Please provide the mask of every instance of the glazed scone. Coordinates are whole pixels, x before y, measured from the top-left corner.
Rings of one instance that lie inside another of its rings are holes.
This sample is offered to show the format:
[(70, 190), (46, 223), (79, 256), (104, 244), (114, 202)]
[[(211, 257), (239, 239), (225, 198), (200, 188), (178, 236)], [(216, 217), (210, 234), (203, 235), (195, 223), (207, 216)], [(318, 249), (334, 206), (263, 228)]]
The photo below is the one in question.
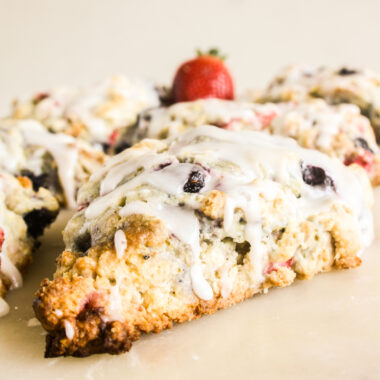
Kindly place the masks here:
[(0, 171), (0, 317), (8, 312), (9, 308), (3, 297), (7, 290), (17, 288), (22, 285), (22, 277), (21, 273), (31, 260), (31, 255), (34, 249), (37, 237), (42, 234), (44, 228), (53, 222), (58, 212), (58, 202), (50, 192), (44, 188), (40, 187), (38, 191), (33, 190), (32, 182), (26, 177), (20, 177), (16, 178), (4, 171)]
[(86, 142), (61, 133), (50, 133), (37, 120), (23, 120), (8, 119), (0, 121), (0, 168), (16, 175), (26, 176), (30, 178), (36, 191), (41, 187), (47, 188), (53, 192), (61, 204), (65, 203), (70, 208), (76, 208), (76, 193), (81, 184), (85, 182), (91, 174), (102, 165), (106, 157), (101, 150), (96, 149)]
[(141, 333), (156, 332), (229, 306), (274, 286), (288, 286), (296, 277), (309, 279), (317, 273), (335, 268), (350, 268), (360, 265), (362, 251), (372, 242), (372, 189), (363, 169), (357, 165), (347, 167), (319, 152), (300, 148), (294, 140), (250, 131), (230, 131), (212, 126), (201, 126), (185, 132), (175, 139), (157, 140), (146, 139), (109, 160), (79, 191), (78, 198), (81, 209), (69, 222), (64, 232), (65, 250), (58, 259), (54, 281), (44, 280), (35, 296), (34, 311), (47, 332), (46, 357), (64, 355), (83, 356), (104, 352), (115, 354), (129, 350), (133, 341), (138, 339)]
[(77, 138), (83, 139), (94, 145), (101, 146), (107, 151), (109, 147), (115, 140), (118, 133), (135, 123), (138, 113), (146, 108), (158, 106), (159, 102), (158, 94), (151, 82), (140, 79), (128, 78), (120, 75), (107, 78), (93, 86), (86, 88), (60, 88), (38, 93), (28, 100), (24, 101), (15, 101), (11, 117), (21, 119), (35, 119), (39, 121), (50, 131), (56, 133), (65, 133)]
[(300, 103), (291, 102), (274, 104), (270, 103), (262, 104), (214, 99), (205, 99), (191, 102), (178, 103), (168, 107), (154, 108), (141, 113), (138, 123), (121, 138), (116, 147), (136, 143), (144, 138), (163, 138), (176, 136), (186, 130), (204, 124), (211, 124), (225, 129), (234, 130), (250, 129), (287, 137), (293, 137), (302, 147), (320, 150), (332, 157), (336, 157), (345, 164), (357, 163), (365, 168), (373, 184), (380, 184), (380, 160), (379, 151), (372, 128), (367, 118), (361, 115), (358, 107), (351, 104), (329, 105), (321, 99), (310, 99)]
[(285, 68), (277, 74), (258, 99), (265, 102), (290, 101), (301, 101), (308, 97), (316, 97), (325, 99), (329, 103), (333, 104), (348, 103), (356, 104), (360, 108), (362, 113), (369, 118), (379, 141), (380, 135), (380, 74), (372, 70), (365, 68), (360, 69), (348, 67), (341, 67), (336, 69), (325, 67), (312, 67), (305, 65), (292, 65)]

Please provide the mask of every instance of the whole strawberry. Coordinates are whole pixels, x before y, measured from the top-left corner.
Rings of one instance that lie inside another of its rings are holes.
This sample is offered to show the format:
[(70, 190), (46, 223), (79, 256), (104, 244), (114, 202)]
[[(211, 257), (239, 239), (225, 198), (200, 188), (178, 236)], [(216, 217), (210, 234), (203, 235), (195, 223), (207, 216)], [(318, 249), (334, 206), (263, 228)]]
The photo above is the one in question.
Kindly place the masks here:
[(219, 56), (217, 49), (210, 49), (206, 54), (199, 51), (197, 57), (184, 63), (179, 67), (173, 80), (172, 95), (174, 102), (189, 101), (204, 98), (217, 98), (230, 100), (234, 98), (234, 85), (232, 77), (228, 69), (223, 62), (224, 57)]

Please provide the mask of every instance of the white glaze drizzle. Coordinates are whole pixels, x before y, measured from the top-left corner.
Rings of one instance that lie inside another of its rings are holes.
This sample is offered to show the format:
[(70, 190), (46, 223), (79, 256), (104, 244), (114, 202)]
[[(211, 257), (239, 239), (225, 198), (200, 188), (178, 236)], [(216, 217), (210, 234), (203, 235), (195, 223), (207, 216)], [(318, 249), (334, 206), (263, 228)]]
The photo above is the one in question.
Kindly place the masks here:
[[(108, 311), (109, 320), (112, 321), (116, 320), (123, 321), (124, 319), (122, 305), (122, 301), (120, 293), (119, 283), (116, 283), (115, 285), (111, 287), (110, 294), (110, 299), (109, 297), (110, 305)], [(119, 282), (122, 279), (118, 279)]]
[(75, 332), (74, 328), (71, 323), (67, 320), (64, 321), (65, 332), (67, 339), (72, 340), (74, 338)]
[(11, 289), (16, 289), (20, 287), (22, 287), (23, 281), (22, 277), (20, 272), (16, 267), (11, 261), (6, 253), (3, 248), (2, 252), (1, 253), (1, 269), (2, 273), (4, 273), (11, 282)]
[[(134, 136), (137, 142), (141, 137), (160, 138), (164, 132), (168, 136), (175, 136), (187, 129), (208, 123), (215, 124), (230, 130), (240, 130), (244, 129), (265, 131), (271, 134), (294, 138), (302, 143), (306, 140), (313, 143), (317, 149), (331, 153), (334, 149), (333, 145), (334, 137), (340, 133), (345, 133), (350, 140), (360, 136), (366, 140), (374, 152), (379, 153), (368, 119), (362, 116), (358, 107), (351, 104), (343, 104), (335, 106), (331, 106), (321, 99), (311, 99), (298, 104), (293, 102), (273, 104), (269, 103), (263, 104), (215, 99), (203, 99), (195, 101), (175, 104), (169, 107), (152, 109), (147, 111), (148, 118), (141, 117)], [(341, 159), (346, 159), (342, 153)]]
[(117, 256), (120, 260), (124, 255), (125, 251), (127, 247), (127, 240), (125, 236), (125, 233), (121, 230), (117, 230), (114, 236), (114, 243)]
[(75, 181), (75, 169), (78, 158), (78, 142), (72, 137), (61, 133), (55, 134), (47, 132), (38, 122), (30, 121), (25, 121), (20, 125), (27, 144), (44, 147), (54, 158), (58, 168), (58, 173), (62, 187), (63, 187), (67, 203), (70, 208), (76, 208), (75, 193), (76, 188)]
[[(86, 210), (86, 217), (90, 219), (96, 217), (107, 209), (112, 204), (116, 204), (122, 196), (129, 191), (142, 185), (151, 185), (154, 187), (170, 194), (176, 194), (180, 193), (190, 173), (194, 168), (194, 164), (184, 163), (175, 163), (155, 172), (154, 168), (144, 171), (139, 175), (127, 182), (115, 188), (118, 183), (118, 179), (124, 176), (119, 175), (117, 181), (111, 176), (107, 176), (102, 182), (101, 187), (102, 189), (113, 190), (93, 201)], [(151, 162), (149, 156), (146, 158), (147, 162)], [(129, 168), (129, 164), (125, 166)], [(117, 167), (113, 170), (117, 171)]]
[(234, 282), (234, 276), (232, 276), (228, 274), (226, 269), (224, 269), (221, 274), (220, 281), (220, 288), (221, 296), (224, 298), (228, 298), (230, 295), (233, 288)]
[(201, 265), (198, 263), (192, 266), (190, 270), (190, 274), (191, 278), (192, 286), (194, 293), (201, 299), (207, 301), (211, 300), (213, 297), (213, 291), (211, 287), (207, 281), (205, 279), (203, 275)]
[[(271, 104), (266, 105), (241, 102), (228, 101), (217, 99), (204, 99), (191, 102), (178, 103), (166, 108), (158, 108), (147, 111), (150, 117), (148, 121), (141, 117), (137, 130), (137, 135), (144, 132), (144, 136), (150, 138), (157, 138), (165, 129), (168, 136), (176, 136), (178, 132), (182, 132), (186, 125), (195, 126), (207, 123), (225, 125), (229, 128), (238, 128), (246, 124), (255, 130), (260, 130), (263, 126), (260, 117), (261, 114), (277, 113), (278, 109), (277, 105)], [(238, 125), (233, 125), (234, 121), (238, 121)]]
[(31, 100), (25, 104), (21, 103), (20, 107), (16, 107), (16, 114), (23, 113), (23, 107), (30, 111), (25, 115), (41, 121), (55, 132), (63, 132), (71, 127), (72, 123), (79, 123), (87, 129), (91, 142), (108, 142), (111, 133), (115, 130), (128, 126), (135, 121), (139, 112), (146, 108), (159, 106), (160, 100), (152, 82), (138, 78), (128, 78), (121, 75), (114, 75), (85, 88), (65, 87), (60, 87), (48, 90), (45, 97), (35, 104), (35, 100), (39, 93)]
[(4, 299), (0, 297), (0, 317), (2, 317), (9, 313), (10, 309), (9, 305), (8, 304)]
[[(294, 195), (288, 200), (294, 203), (294, 212), (305, 218), (309, 215), (317, 214), (335, 202), (343, 201), (351, 208), (361, 228), (363, 237), (362, 244), (366, 247), (372, 238), (372, 224), (370, 212), (366, 212), (371, 201), (361, 196), (364, 187), (361, 179), (338, 161), (330, 158), (316, 151), (302, 149), (292, 140), (250, 131), (231, 132), (210, 126), (201, 126), (183, 134), (172, 143), (169, 150), (165, 154), (165, 160), (169, 159), (173, 164), (157, 171), (149, 167), (141, 156), (125, 165), (119, 157), (111, 158), (109, 165), (116, 174), (116, 180), (112, 175), (104, 174), (101, 188), (107, 188), (108, 193), (91, 202), (85, 214), (88, 219), (95, 218), (110, 207), (117, 207), (121, 198), (126, 196), (129, 192), (144, 184), (170, 194), (177, 194), (183, 191), (184, 182), (193, 168), (192, 164), (177, 162), (182, 157), (190, 157), (201, 162), (206, 158), (210, 165), (224, 161), (236, 164), (236, 170), (219, 172), (214, 170), (211, 175), (212, 179), (208, 180), (207, 191), (216, 188), (226, 193), (227, 199), (224, 214), (224, 229), (228, 233), (236, 209), (242, 209), (247, 222), (245, 233), (247, 241), (251, 243), (250, 257), (253, 268), (252, 276), (255, 286), (263, 280), (264, 255), (267, 250), (263, 241), (261, 214), (259, 204), (259, 196), (269, 199), (274, 198), (283, 185), (288, 188), (297, 186), (301, 195), (299, 199)], [(191, 269), (191, 278), (194, 293), (201, 299), (210, 300), (213, 295), (211, 287), (203, 277), (200, 264), (199, 223), (192, 210), (160, 203), (136, 201), (128, 203), (118, 211), (121, 217), (136, 213), (151, 215), (160, 218), (175, 236), (191, 247), (193, 256), (193, 263)], [(333, 179), (336, 191), (309, 186), (302, 180), (301, 161), (308, 165), (320, 167)], [(121, 179), (139, 167), (146, 169), (124, 184)], [(145, 159), (149, 161), (152, 156), (146, 155)]]
[(340, 100), (341, 94), (347, 94), (348, 100), (361, 105), (372, 104), (374, 108), (379, 107), (380, 91), (380, 74), (370, 69), (364, 68), (358, 69), (354, 75), (339, 75), (338, 71), (343, 68), (315, 67), (300, 64), (296, 64), (284, 68), (279, 72), (263, 94), (265, 100), (279, 100), (290, 97), (294, 100), (303, 100), (316, 92), (331, 103), (335, 103)]
[(202, 272), (199, 255), (200, 254), (199, 235), (199, 222), (192, 210), (185, 209), (161, 203), (154, 204), (138, 201), (128, 203), (119, 211), (119, 215), (123, 217), (133, 214), (141, 214), (154, 216), (162, 220), (170, 232), (172, 233), (180, 240), (191, 247), (192, 257), (191, 277), (194, 293), (200, 298), (204, 300), (210, 300), (213, 296), (213, 292), (210, 286), (204, 278)]
[(62, 317), (63, 315), (63, 311), (61, 309), (57, 309), (56, 308), (55, 313), (57, 317)]
[[(0, 123), (0, 159), (3, 158), (2, 163), (3, 168), (13, 173), (18, 173), (22, 169), (26, 169), (30, 170), (37, 175), (41, 173), (41, 169), (43, 162), (43, 156), (47, 151), (51, 154), (57, 166), (58, 175), (68, 207), (72, 208), (76, 208), (76, 202), (75, 200), (77, 183), (76, 174), (83, 154), (84, 160), (84, 165), (86, 165), (86, 156), (92, 157), (100, 153), (85, 142), (63, 133), (52, 133), (46, 130), (42, 124), (35, 120), (5, 120)], [(29, 145), (34, 147), (33, 153), (31, 157), (27, 157), (24, 151)]]
[(113, 130), (127, 126), (134, 122), (138, 113), (145, 108), (158, 106), (160, 101), (152, 83), (143, 79), (135, 78), (129, 78), (119, 75), (114, 75), (88, 88), (81, 90), (65, 111), (65, 117), (83, 123), (89, 130), (94, 140), (107, 142), (110, 134)]
[[(6, 277), (10, 281), (11, 285), (10, 288), (15, 289), (21, 287), (23, 283), (22, 274), (11, 260), (8, 255), (14, 252), (14, 249), (18, 247), (17, 236), (13, 236), (9, 227), (8, 220), (7, 222), (8, 216), (12, 216), (12, 212), (7, 209), (5, 204), (4, 193), (7, 190), (11, 190), (8, 185), (8, 183), (2, 180), (0, 183), (0, 228), (3, 233), (3, 241), (0, 250), (0, 273)], [(9, 307), (5, 300), (0, 297), (0, 316), (6, 315), (9, 311)], [(0, 178), (4, 180), (4, 175), (0, 173)]]

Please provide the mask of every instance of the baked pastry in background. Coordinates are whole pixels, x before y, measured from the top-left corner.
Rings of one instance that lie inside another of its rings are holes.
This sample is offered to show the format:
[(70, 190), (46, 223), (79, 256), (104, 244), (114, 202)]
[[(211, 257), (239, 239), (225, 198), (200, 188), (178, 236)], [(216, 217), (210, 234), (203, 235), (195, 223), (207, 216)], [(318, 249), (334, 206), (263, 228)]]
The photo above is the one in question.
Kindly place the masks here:
[(357, 165), (347, 166), (317, 151), (300, 148), (294, 140), (252, 131), (229, 131), (211, 125), (189, 129), (177, 137), (164, 140), (144, 140), (107, 161), (103, 168), (94, 173), (78, 194), (80, 210), (69, 222), (64, 232), (66, 248), (57, 260), (57, 269), (52, 281), (44, 280), (35, 296), (34, 311), (47, 332), (45, 356), (50, 357), (64, 355), (83, 356), (104, 352), (115, 354), (129, 350), (133, 341), (138, 339), (141, 333), (156, 332), (229, 306), (272, 287), (290, 285), (296, 277), (310, 279), (317, 273), (337, 268), (351, 268), (360, 265), (362, 252), (372, 241), (372, 189), (364, 170)]
[(330, 104), (350, 103), (355, 104), (360, 108), (362, 113), (369, 118), (379, 141), (380, 137), (380, 74), (372, 70), (365, 68), (355, 68), (349, 67), (331, 68), (323, 66), (319, 67), (313, 67), (305, 65), (292, 65), (285, 68), (278, 73), (259, 97), (256, 101), (268, 102), (289, 101), (302, 101), (306, 98), (311, 97), (323, 98)]
[(51, 190), (61, 204), (65, 204), (71, 208), (76, 208), (76, 193), (81, 184), (86, 180), (95, 169), (99, 168), (106, 158), (105, 154), (100, 150), (96, 149), (86, 142), (63, 133), (52, 133), (46, 130), (41, 123), (35, 120), (23, 120), (8, 119), (0, 121), (0, 168), (14, 174), (25, 176), (31, 179), (35, 192), (41, 187)]
[(40, 121), (50, 132), (67, 134), (86, 141), (93, 145), (102, 147), (106, 151), (112, 146), (118, 134), (135, 123), (138, 113), (147, 108), (158, 106), (160, 101), (158, 93), (151, 82), (140, 79), (134, 79), (119, 75), (109, 77), (94, 85), (86, 88), (63, 87), (37, 93), (30, 99), (23, 101), (15, 100), (11, 117), (18, 119), (34, 119)]
[(271, 134), (294, 138), (303, 147), (318, 150), (338, 159), (348, 165), (355, 162), (365, 168), (373, 184), (380, 184), (380, 160), (379, 151), (372, 128), (367, 118), (361, 115), (358, 107), (352, 104), (330, 105), (321, 99), (308, 99), (300, 103), (291, 102), (274, 104), (270, 103), (263, 104), (215, 99), (204, 99), (191, 102), (178, 103), (168, 107), (153, 108), (142, 112), (136, 125), (128, 130), (126, 134), (121, 136), (114, 148), (118, 151), (119, 146), (123, 147), (137, 142), (144, 138), (161, 138), (173, 137), (191, 128), (204, 124), (211, 124), (228, 130), (242, 130), (246, 129), (261, 131)]
[(52, 223), (55, 219), (58, 213), (59, 206), (55, 197), (46, 189), (42, 187), (35, 191), (30, 179), (26, 177), (15, 177), (5, 171), (0, 171), (0, 317), (8, 312), (9, 307), (3, 298), (7, 290), (17, 288), (22, 285), (22, 274), (26, 267), (31, 261), (33, 252), (36, 245), (36, 240), (43, 232), (44, 228)]

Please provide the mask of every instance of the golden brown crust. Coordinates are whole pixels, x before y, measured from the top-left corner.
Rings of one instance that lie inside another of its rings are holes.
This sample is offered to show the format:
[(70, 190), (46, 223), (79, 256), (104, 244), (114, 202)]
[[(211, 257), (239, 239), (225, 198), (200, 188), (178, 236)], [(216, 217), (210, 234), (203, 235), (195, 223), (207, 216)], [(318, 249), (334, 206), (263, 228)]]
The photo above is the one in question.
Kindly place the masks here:
[[(96, 353), (104, 353), (117, 354), (130, 350), (133, 341), (139, 338), (141, 333), (158, 332), (168, 328), (172, 328), (174, 323), (179, 323), (200, 318), (203, 314), (212, 314), (218, 310), (228, 307), (249, 297), (261, 291), (262, 289), (238, 291), (232, 294), (227, 298), (217, 297), (208, 302), (200, 300), (179, 310), (175, 313), (149, 316), (146, 310), (141, 309), (138, 319), (123, 322), (117, 321), (104, 321), (107, 319), (103, 313), (102, 303), (104, 299), (103, 295), (92, 288), (89, 282), (82, 278), (70, 280), (66, 278), (60, 278), (53, 281), (45, 279), (41, 284), (40, 290), (36, 293), (36, 297), (33, 305), (36, 315), (48, 333), (46, 340), (46, 348), (45, 357), (68, 356), (86, 356)], [(75, 336), (71, 340), (66, 337), (64, 323), (66, 319), (73, 327)], [(55, 311), (60, 310), (64, 313), (58, 317)]]
[[(195, 319), (232, 305), (273, 286), (283, 287), (292, 284), (295, 278), (309, 279), (318, 272), (330, 270), (334, 267), (341, 269), (355, 267), (362, 261), (356, 256), (359, 250), (357, 234), (345, 217), (346, 209), (341, 205), (335, 205), (332, 210), (334, 214), (323, 213), (299, 224), (290, 222), (284, 230), (275, 231), (277, 248), (269, 254), (269, 266), (266, 270), (265, 281), (255, 287), (251, 286), (252, 282), (237, 280), (229, 294), (224, 294), (219, 282), (212, 283), (214, 296), (209, 302), (184, 293), (179, 289), (171, 288), (175, 294), (162, 292), (156, 284), (164, 285), (165, 280), (174, 281), (178, 268), (171, 260), (161, 259), (169, 252), (172, 241), (164, 224), (160, 219), (144, 215), (130, 215), (123, 229), (127, 240), (127, 246), (123, 259), (118, 257), (112, 242), (90, 248), (86, 253), (64, 251), (57, 260), (58, 268), (53, 281), (43, 280), (34, 302), (34, 309), (37, 317), (48, 332), (45, 356), (50, 357), (63, 355), (84, 356), (102, 352), (116, 354), (129, 350), (133, 341), (139, 338), (142, 333), (159, 332), (176, 324)], [(111, 293), (118, 270), (131, 286), (121, 296), (125, 305), (122, 318), (110, 318)], [(235, 269), (249, 276), (251, 264), (242, 251), (243, 259), (236, 258)], [(217, 216), (213, 211), (219, 209), (219, 192), (214, 192), (211, 197), (209, 214)], [(74, 332), (72, 339), (68, 338), (65, 330), (68, 323)], [(130, 300), (134, 291), (140, 299), (136, 302)], [(309, 247), (304, 252), (303, 247)]]
[(373, 186), (377, 186), (380, 185), (380, 157), (375, 156), (374, 161), (374, 166), (373, 173), (371, 178), (371, 182)]
[(129, 248), (144, 247), (157, 247), (163, 244), (167, 237), (168, 233), (164, 224), (160, 219), (148, 217), (141, 215), (132, 215), (128, 218), (128, 222), (124, 230), (128, 243)]
[(281, 267), (276, 270), (273, 271), (267, 276), (266, 281), (266, 286), (271, 287), (271, 286), (284, 287), (290, 285), (294, 280), (296, 276), (296, 274), (292, 269), (285, 267)]
[(209, 217), (215, 219), (222, 217), (226, 200), (226, 194), (218, 190), (213, 190), (209, 192), (209, 193), (204, 199), (202, 203), (202, 207), (201, 209), (204, 214)]
[(32, 182), (28, 177), (22, 176), (18, 176), (17, 179), (22, 186), (23, 187), (27, 189), (31, 189), (33, 185), (32, 186)]
[[(297, 275), (294, 268), (284, 266), (276, 268), (268, 274), (264, 283), (258, 288), (235, 287), (228, 297), (223, 297), (219, 292), (211, 301), (204, 301), (197, 298), (191, 303), (184, 303), (176, 309), (161, 313), (152, 313), (149, 307), (149, 299), (135, 310), (130, 310), (128, 317), (124, 322), (118, 321), (110, 321), (105, 312), (105, 308), (108, 303), (108, 296), (104, 290), (97, 289), (95, 280), (89, 272), (96, 270), (91, 260), (95, 255), (108, 254), (110, 249), (99, 250), (92, 250), (91, 257), (78, 257), (74, 254), (66, 251), (60, 257), (60, 263), (79, 269), (83, 272), (78, 274), (78, 270), (72, 270), (73, 276), (59, 277), (52, 281), (45, 279), (36, 295), (33, 307), (37, 317), (48, 332), (45, 357), (68, 356), (86, 356), (96, 353), (118, 354), (129, 350), (133, 342), (138, 339), (142, 333), (158, 332), (171, 327), (175, 324), (196, 319), (205, 314), (210, 314), (244, 300), (264, 290), (274, 286), (282, 287), (290, 285)], [(360, 258), (351, 256), (347, 247), (339, 246), (340, 258), (334, 263), (338, 269), (354, 267), (360, 264)], [(68, 339), (65, 332), (65, 321), (71, 325), (74, 331), (73, 339)], [(328, 265), (323, 270), (331, 270), (332, 266)], [(309, 278), (301, 273), (300, 278)]]

